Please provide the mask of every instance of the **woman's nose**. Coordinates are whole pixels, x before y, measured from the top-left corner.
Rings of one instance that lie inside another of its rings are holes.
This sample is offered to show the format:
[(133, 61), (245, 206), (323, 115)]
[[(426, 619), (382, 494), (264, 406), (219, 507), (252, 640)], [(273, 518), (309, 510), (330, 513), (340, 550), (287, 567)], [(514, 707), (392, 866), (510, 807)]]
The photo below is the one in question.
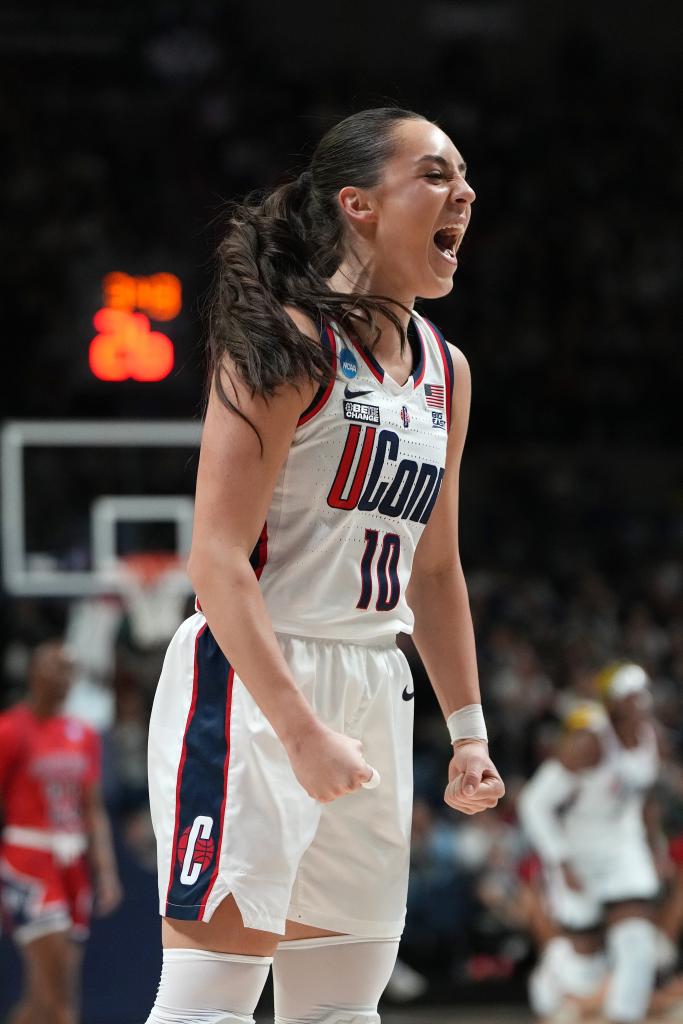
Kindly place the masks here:
[(473, 188), (464, 178), (460, 178), (454, 185), (452, 192), (452, 200), (456, 205), (472, 204), (476, 198), (476, 194)]

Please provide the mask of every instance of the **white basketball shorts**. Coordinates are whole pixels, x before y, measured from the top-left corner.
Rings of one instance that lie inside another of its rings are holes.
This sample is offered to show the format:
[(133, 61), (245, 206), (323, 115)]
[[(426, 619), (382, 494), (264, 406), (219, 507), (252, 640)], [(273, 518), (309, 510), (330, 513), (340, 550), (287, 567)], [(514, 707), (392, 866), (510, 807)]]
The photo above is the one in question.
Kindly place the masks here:
[(617, 834), (612, 850), (600, 857), (572, 860), (572, 866), (583, 886), (579, 892), (568, 887), (560, 868), (551, 868), (548, 877), (548, 896), (551, 913), (555, 920), (568, 929), (579, 930), (592, 928), (600, 924), (604, 918), (605, 906), (611, 903), (634, 900), (655, 900), (659, 892), (659, 880), (650, 850), (645, 841), (630, 839), (620, 842)]
[(232, 892), (246, 927), (284, 934), (286, 919), (361, 937), (393, 937), (401, 934), (405, 917), (412, 804), (412, 755), (413, 685), (407, 660), (394, 643), (373, 646), (278, 635), (278, 641), (294, 677), (320, 719), (335, 730), (362, 741), (366, 761), (380, 773), (381, 784), (373, 790), (362, 789), (324, 805), (312, 799), (297, 781), (281, 742), (216, 643), (203, 615), (199, 612), (180, 625), (167, 651), (150, 721), (149, 748), (150, 803), (158, 856), (160, 913), (171, 918), (208, 921), (221, 901)]

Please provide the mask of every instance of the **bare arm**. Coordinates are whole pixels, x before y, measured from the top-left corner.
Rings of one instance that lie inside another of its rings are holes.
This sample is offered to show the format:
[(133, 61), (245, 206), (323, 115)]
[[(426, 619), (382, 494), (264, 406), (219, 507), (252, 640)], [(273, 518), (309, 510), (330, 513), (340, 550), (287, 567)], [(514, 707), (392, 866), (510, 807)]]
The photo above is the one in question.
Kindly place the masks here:
[[(262, 530), (280, 469), (286, 460), (299, 417), (314, 395), (314, 385), (284, 387), (269, 401), (253, 395), (233, 371), (224, 383), (233, 400), (260, 432), (263, 450), (253, 429), (240, 416), (225, 408), (213, 390), (209, 401), (202, 441), (197, 484), (194, 532), (188, 571), (203, 611), (217, 643), (285, 746), (297, 778), (311, 796), (325, 802), (358, 788), (371, 775), (358, 742), (336, 734), (321, 723), (298, 688), (278, 644), (263, 596), (249, 558)], [(287, 310), (300, 328), (316, 338), (315, 328), (309, 319), (296, 311)]]
[(660, 878), (665, 879), (671, 877), (673, 868), (669, 854), (667, 841), (663, 826), (662, 803), (657, 793), (653, 788), (646, 796), (643, 807), (643, 819), (648, 843)]
[(299, 416), (307, 404), (306, 396), (289, 387), (269, 402), (250, 395), (233, 372), (234, 390), (225, 377), (226, 390), (259, 431), (263, 442), (263, 456), (255, 433), (247, 423), (222, 405), (214, 390), (210, 396), (202, 440), (196, 492), (195, 522), (188, 571), (208, 623), (221, 649), (283, 741), (291, 734), (312, 723), (313, 713), (295, 684), (275, 637), (259, 585), (249, 558), (261, 533), (279, 471), (286, 458)]
[(565, 768), (557, 758), (550, 758), (543, 763), (520, 791), (517, 801), (517, 811), (520, 823), (533, 846), (546, 864), (560, 865), (566, 861), (568, 856), (567, 846), (562, 823), (558, 815), (559, 808), (575, 793), (576, 784), (573, 774)]
[[(443, 484), (433, 512), (417, 546), (407, 598), (415, 617), (413, 639), (424, 664), (445, 718), (455, 711), (468, 705), (481, 703), (473, 628), (466, 585), (459, 555), (458, 536), (459, 475), (469, 416), (471, 385), (469, 367), (463, 354), (450, 345), (455, 375), (453, 419), (449, 435)], [(502, 781), (488, 756), (488, 747), (483, 741), (462, 741), (454, 747), (445, 799), (452, 806), (467, 813), (474, 813), (495, 805), (504, 792)]]
[(448, 441), (445, 473), (441, 490), (430, 519), (417, 546), (407, 598), (415, 617), (413, 640), (426, 669), (445, 718), (463, 706), (481, 702), (472, 622), (466, 585), (459, 555), (458, 534), (459, 476), (469, 417), (471, 386), (469, 367), (463, 354), (451, 346), (455, 374), (453, 420)]
[(101, 915), (109, 914), (121, 903), (122, 893), (114, 851), (110, 822), (103, 802), (99, 785), (92, 785), (86, 791), (84, 799), (84, 816), (89, 842), (89, 855), (94, 877), (97, 912)]

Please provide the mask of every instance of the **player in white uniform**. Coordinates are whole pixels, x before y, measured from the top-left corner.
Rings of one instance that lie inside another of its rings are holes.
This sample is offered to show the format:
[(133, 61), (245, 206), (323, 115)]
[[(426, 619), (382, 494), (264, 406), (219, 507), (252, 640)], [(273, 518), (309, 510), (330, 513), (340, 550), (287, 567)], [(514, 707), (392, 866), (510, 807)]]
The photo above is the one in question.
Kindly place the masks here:
[(605, 705), (581, 705), (568, 716), (566, 734), (558, 757), (547, 760), (522, 790), (518, 804), (520, 819), (546, 867), (550, 913), (566, 935), (550, 945), (530, 981), (531, 1004), (540, 1016), (550, 1016), (558, 1009), (564, 996), (584, 997), (598, 991), (609, 971), (603, 1006), (604, 1017), (615, 1024), (629, 1024), (645, 1019), (655, 979), (657, 933), (653, 921), (653, 903), (659, 892), (658, 875), (646, 833), (644, 810), (645, 796), (656, 780), (659, 766), (656, 738), (649, 712), (650, 700), (645, 672), (638, 666), (626, 663), (609, 666), (597, 679)]
[(353, 114), (321, 140), (308, 171), (255, 205), (238, 207), (219, 253), (221, 266), (211, 325), (212, 378), (198, 474), (195, 531), (189, 569), (201, 609), (180, 627), (167, 653), (150, 723), (150, 798), (157, 842), (164, 965), (150, 1024), (250, 1022), (272, 961), (276, 1021), (372, 1024), (395, 959), (405, 914), (412, 794), (411, 775), (412, 683), (406, 660), (394, 642), (398, 631), (412, 632), (441, 704), (454, 745), (445, 800), (469, 814), (495, 805), (504, 787), (489, 757), (478, 686), (472, 625), (457, 544), (458, 475), (468, 416), (470, 387), (466, 360), (413, 308), (416, 295), (433, 298), (448, 294), (474, 197), (457, 148), (437, 126), (410, 112), (382, 109)]

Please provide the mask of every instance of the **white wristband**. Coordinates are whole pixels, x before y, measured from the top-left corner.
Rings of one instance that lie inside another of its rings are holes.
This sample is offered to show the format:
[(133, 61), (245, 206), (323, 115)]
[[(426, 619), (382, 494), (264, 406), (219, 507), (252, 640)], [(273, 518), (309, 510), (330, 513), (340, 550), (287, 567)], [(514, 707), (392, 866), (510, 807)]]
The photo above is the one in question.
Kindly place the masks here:
[(481, 704), (470, 704), (452, 713), (448, 718), (446, 723), (452, 743), (467, 739), (482, 740), (488, 742), (487, 732)]

